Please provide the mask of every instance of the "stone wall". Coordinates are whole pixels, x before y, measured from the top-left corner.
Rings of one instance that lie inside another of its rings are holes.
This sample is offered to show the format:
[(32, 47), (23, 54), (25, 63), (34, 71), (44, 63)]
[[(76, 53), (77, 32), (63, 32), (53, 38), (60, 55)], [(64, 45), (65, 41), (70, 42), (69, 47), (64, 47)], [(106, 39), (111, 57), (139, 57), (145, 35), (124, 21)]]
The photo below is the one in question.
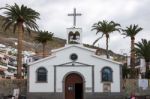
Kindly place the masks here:
[(4, 95), (4, 96), (8, 95), (12, 95), (13, 94), (13, 90), (17, 88), (22, 89), (20, 91), (21, 95), (26, 95), (27, 89), (27, 80), (22, 80), (14, 79), (16, 80), (8, 79), (0, 79), (0, 95)]
[[(4, 96), (8, 95), (12, 95), (13, 93), (13, 89), (18, 88), (22, 89), (19, 91), (21, 91), (21, 95), (26, 95), (27, 93), (27, 80), (20, 80), (14, 79), (16, 80), (6, 79), (0, 79), (0, 95), (6, 95)], [(147, 90), (140, 90), (142, 89), (138, 87), (138, 80), (136, 79), (125, 79), (127, 80), (123, 80), (122, 86), (124, 95), (122, 96), (126, 95), (124, 96), (130, 96), (131, 93), (134, 93), (140, 96), (141, 95), (146, 95), (144, 94), (150, 95), (150, 84), (149, 87)], [(100, 95), (103, 97), (106, 95), (103, 94), (98, 94)], [(38, 95), (33, 93), (32, 92), (33, 97), (35, 95)], [(90, 97), (89, 94), (84, 95)], [(60, 94), (57, 96), (61, 96)], [(118, 94), (117, 97), (119, 97)], [(97, 93), (97, 95), (95, 97), (98, 95)], [(52, 96), (54, 96), (53, 94)]]
[[(95, 93), (87, 92), (89, 93), (84, 93), (83, 96), (84, 98), (82, 99), (112, 99), (113, 96), (113, 99), (125, 99), (125, 97), (123, 93)], [(27, 99), (65, 99), (65, 97), (64, 93), (60, 93), (56, 92), (57, 93), (28, 93), (27, 95)]]
[(134, 94), (138, 96), (146, 96), (146, 95), (150, 96), (150, 79), (149, 82), (149, 87), (147, 89), (143, 90), (143, 89), (139, 87), (138, 83), (138, 79), (127, 79), (122, 81), (122, 86), (123, 92), (124, 92), (126, 96), (131, 96), (129, 95)]

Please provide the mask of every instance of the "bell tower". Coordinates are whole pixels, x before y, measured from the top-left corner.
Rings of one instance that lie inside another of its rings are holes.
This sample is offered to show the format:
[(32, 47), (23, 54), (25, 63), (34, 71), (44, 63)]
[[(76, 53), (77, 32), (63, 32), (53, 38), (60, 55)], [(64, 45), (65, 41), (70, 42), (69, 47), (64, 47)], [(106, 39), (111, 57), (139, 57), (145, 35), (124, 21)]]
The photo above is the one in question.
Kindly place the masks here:
[(81, 38), (82, 28), (77, 28), (76, 25), (76, 16), (81, 16), (81, 14), (80, 13), (76, 13), (76, 9), (74, 7), (74, 13), (70, 14), (67, 15), (69, 16), (73, 16), (73, 27), (69, 28), (67, 28), (67, 36), (68, 34), (67, 39), (67, 44), (81, 44), (82, 42), (81, 43)]

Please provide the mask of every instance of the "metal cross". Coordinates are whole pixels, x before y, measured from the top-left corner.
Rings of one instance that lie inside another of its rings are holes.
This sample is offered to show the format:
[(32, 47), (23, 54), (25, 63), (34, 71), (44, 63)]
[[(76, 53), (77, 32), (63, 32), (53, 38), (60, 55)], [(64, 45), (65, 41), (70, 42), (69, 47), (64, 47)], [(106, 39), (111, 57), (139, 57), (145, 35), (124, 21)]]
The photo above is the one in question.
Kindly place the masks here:
[(76, 13), (76, 8), (74, 8), (74, 13), (70, 14), (67, 15), (69, 16), (73, 16), (73, 25), (75, 28), (76, 24), (76, 16), (81, 16), (83, 14), (79, 13)]

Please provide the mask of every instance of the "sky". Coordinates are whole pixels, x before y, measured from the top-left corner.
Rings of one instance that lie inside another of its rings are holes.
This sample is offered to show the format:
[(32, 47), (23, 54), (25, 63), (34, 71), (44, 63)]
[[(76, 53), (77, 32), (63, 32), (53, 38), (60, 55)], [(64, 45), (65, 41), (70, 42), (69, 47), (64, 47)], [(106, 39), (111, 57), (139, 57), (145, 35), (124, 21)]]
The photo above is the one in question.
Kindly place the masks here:
[[(112, 20), (118, 23), (122, 25), (120, 26), (124, 29), (131, 24), (137, 24), (144, 29), (137, 35), (136, 36), (135, 42), (141, 41), (141, 39), (145, 39), (150, 40), (150, 10), (149, 6), (150, 4), (150, 0), (0, 0), (0, 7), (4, 7), (7, 4), (12, 5), (16, 2), (19, 6), (23, 4), (35, 10), (40, 13), (40, 20), (37, 20), (37, 24), (39, 25), (40, 30), (46, 30), (50, 32), (53, 32), (55, 37), (59, 37), (65, 39), (67, 38), (66, 28), (69, 28), (73, 26), (73, 17), (67, 16), (68, 13), (73, 13), (73, 8), (76, 8), (78, 13), (82, 13), (82, 16), (78, 16), (77, 19), (77, 27), (81, 27), (83, 31), (82, 32), (82, 42), (87, 44), (91, 44), (93, 43), (95, 39), (99, 37), (101, 33), (100, 32), (97, 36), (95, 31), (91, 31), (92, 27), (93, 24), (103, 20), (112, 21)], [(130, 38), (124, 36), (117, 32), (113, 32), (110, 36), (109, 43), (109, 49), (116, 53), (124, 54), (125, 53), (130, 53)], [(103, 48), (107, 47), (106, 46), (106, 39), (105, 37), (101, 39), (100, 39), (96, 46)], [(4, 11), (0, 10), (0, 15), (4, 15), (3, 14)]]

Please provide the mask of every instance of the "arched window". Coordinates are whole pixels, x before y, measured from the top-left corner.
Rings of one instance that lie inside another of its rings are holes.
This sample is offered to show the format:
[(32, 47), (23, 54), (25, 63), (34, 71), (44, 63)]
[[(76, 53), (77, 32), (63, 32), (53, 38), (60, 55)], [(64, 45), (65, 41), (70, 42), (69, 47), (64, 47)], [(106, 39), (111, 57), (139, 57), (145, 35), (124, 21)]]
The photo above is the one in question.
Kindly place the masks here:
[(112, 73), (112, 69), (109, 67), (104, 67), (101, 72), (102, 72), (102, 82), (112, 82), (113, 78), (111, 77), (113, 76)]
[(77, 30), (75, 33), (77, 39), (80, 39), (80, 34)]
[(73, 37), (73, 33), (74, 32), (70, 31), (68, 37), (69, 42)]
[(37, 69), (37, 82), (47, 82), (47, 70), (43, 67), (41, 67)]
[(75, 32), (76, 36), (80, 36), (80, 33), (77, 31)]

